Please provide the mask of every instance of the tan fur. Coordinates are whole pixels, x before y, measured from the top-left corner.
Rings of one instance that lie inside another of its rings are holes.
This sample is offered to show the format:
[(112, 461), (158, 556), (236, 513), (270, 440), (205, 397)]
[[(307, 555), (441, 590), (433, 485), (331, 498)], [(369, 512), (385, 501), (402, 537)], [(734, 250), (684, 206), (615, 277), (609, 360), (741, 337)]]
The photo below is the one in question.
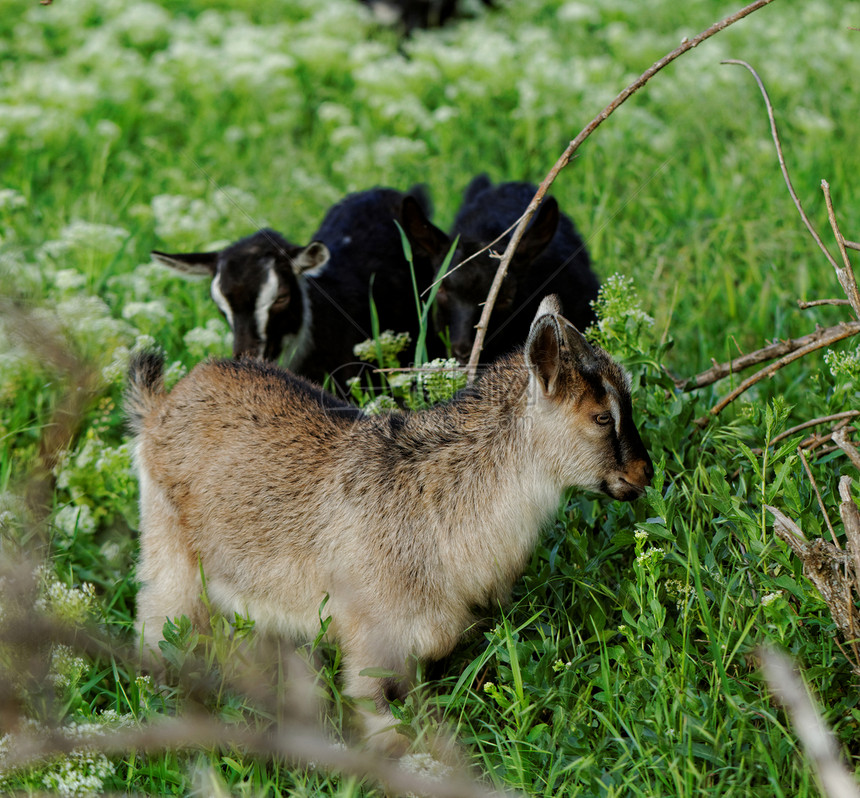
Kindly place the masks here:
[[(156, 649), (164, 619), (184, 613), (200, 625), (206, 621), (199, 573), (202, 565), (211, 605), (224, 613), (249, 613), (259, 627), (295, 637), (313, 637), (320, 629), (319, 609), (326, 595), (331, 635), (344, 652), (346, 693), (375, 701), (378, 713), (367, 717), (372, 733), (393, 723), (386, 700), (404, 694), (412, 673), (411, 659), (435, 659), (447, 654), (474, 619), (474, 610), (505, 599), (529, 558), (541, 526), (556, 509), (562, 490), (573, 484), (629, 500), (640, 494), (650, 479), (651, 463), (630, 417), (626, 374), (603, 351), (590, 347), (549, 302), (538, 311), (525, 352), (500, 361), (473, 387), (447, 405), (417, 413), (367, 417), (289, 373), (255, 361), (201, 363), (167, 395), (151, 355), (133, 364), (126, 405), (138, 436), (136, 454), (141, 486), (141, 550), (137, 625), (146, 645)], [(389, 669), (405, 676), (402, 682), (359, 675), (368, 667)], [(612, 423), (598, 424), (594, 416), (614, 412)], [(618, 395), (613, 411), (606, 384)], [(398, 747), (388, 733), (380, 745)]]

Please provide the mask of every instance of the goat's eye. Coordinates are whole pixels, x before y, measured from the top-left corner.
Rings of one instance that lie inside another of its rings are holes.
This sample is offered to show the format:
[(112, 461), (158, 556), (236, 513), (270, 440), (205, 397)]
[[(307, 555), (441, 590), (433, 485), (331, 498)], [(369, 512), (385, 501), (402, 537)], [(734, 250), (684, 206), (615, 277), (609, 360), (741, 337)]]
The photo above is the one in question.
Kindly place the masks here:
[(289, 304), (291, 298), (289, 293), (285, 293), (280, 295), (275, 299), (270, 308), (270, 312), (273, 311), (279, 311), (285, 309)]
[(594, 420), (597, 424), (602, 426), (609, 425), (612, 421), (612, 417), (611, 413), (605, 412), (606, 413), (601, 413), (594, 416)]

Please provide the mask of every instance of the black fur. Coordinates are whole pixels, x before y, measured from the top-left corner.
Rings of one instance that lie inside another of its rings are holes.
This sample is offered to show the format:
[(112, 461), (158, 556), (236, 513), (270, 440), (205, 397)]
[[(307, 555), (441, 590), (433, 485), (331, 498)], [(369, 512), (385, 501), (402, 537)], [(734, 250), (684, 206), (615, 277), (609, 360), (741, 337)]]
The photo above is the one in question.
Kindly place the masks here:
[[(493, 311), (481, 359), (488, 362), (522, 344), (541, 299), (548, 294), (558, 294), (566, 317), (581, 331), (596, 319), (590, 303), (597, 295), (600, 283), (593, 271), (585, 244), (570, 218), (559, 210), (555, 200), (547, 196), (538, 210), (517, 249)], [(471, 181), (464, 194), (464, 200), (454, 222), (450, 238), (460, 235), (458, 249), (437, 297), (436, 324), (438, 330), (449, 328), (454, 355), (463, 362), (468, 359), (480, 315), (499, 262), (486, 251), (459, 269), (454, 269), (458, 263), (483, 248), (499, 236), (520, 217), (538, 189), (535, 185), (523, 182), (508, 182), (494, 186), (486, 175), (480, 175)], [(504, 252), (509, 234), (491, 248), (498, 253)]]
[[(421, 29), (438, 27), (443, 25), (458, 13), (458, 0), (360, 0), (381, 17), (392, 19), (400, 30), (407, 36), (416, 28)], [(494, 0), (481, 0), (488, 7), (494, 7)]]
[(359, 373), (361, 366), (353, 352), (354, 345), (372, 336), (370, 303), (371, 291), (378, 314), (380, 331), (409, 332), (413, 343), (417, 338), (419, 327), (411, 275), (395, 220), (401, 225), (410, 241), (419, 293), (429, 286), (445, 253), (446, 236), (429, 222), (430, 203), (424, 187), (416, 187), (406, 194), (387, 188), (376, 188), (349, 195), (329, 210), (313, 238), (326, 244), (331, 254), (329, 262), (319, 273), (306, 277), (307, 295), (310, 302), (310, 328), (311, 348), (293, 367), (307, 377), (322, 383), (325, 374), (330, 374), (338, 387), (343, 388), (347, 379)]

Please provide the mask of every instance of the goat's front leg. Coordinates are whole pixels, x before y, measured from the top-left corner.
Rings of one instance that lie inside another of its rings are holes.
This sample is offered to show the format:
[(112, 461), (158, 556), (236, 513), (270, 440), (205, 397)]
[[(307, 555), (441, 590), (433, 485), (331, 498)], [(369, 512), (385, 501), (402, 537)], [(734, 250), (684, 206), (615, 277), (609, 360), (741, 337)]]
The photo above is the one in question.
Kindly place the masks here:
[[(410, 743), (409, 739), (397, 731), (398, 723), (391, 711), (391, 703), (397, 700), (404, 701), (412, 688), (415, 678), (415, 664), (412, 658), (391, 648), (377, 647), (353, 640), (350, 646), (344, 646), (344, 692), (354, 700), (363, 735), (372, 749), (391, 757), (399, 757), (406, 753)], [(378, 671), (387, 671), (384, 676)]]

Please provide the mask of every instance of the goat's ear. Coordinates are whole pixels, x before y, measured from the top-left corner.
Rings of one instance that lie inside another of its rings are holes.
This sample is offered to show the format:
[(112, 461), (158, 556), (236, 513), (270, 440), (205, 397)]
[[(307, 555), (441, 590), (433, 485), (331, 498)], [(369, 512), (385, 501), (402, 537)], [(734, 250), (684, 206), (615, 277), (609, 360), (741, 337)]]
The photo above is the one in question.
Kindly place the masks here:
[(554, 395), (561, 370), (561, 345), (562, 333), (558, 317), (553, 313), (543, 313), (539, 312), (531, 326), (525, 349), (525, 357), (526, 363), (531, 373), (546, 396)]
[(546, 249), (556, 232), (559, 220), (559, 210), (557, 201), (552, 197), (545, 198), (533, 219), (531, 224), (524, 234), (517, 248), (512, 265), (521, 268), (526, 267)]
[(562, 315), (562, 307), (558, 295), (554, 294), (549, 294), (542, 299), (536, 314), (535, 320), (543, 315), (549, 314)]
[(413, 185), (407, 192), (405, 196), (412, 197), (417, 202), (425, 217), (430, 218), (433, 213), (433, 204), (429, 189), (427, 185), (423, 183)]
[(450, 247), (450, 240), (446, 234), (430, 222), (415, 197), (408, 195), (403, 198), (401, 214), (403, 229), (411, 244), (419, 246), (433, 257), (442, 257)]
[(151, 256), (155, 261), (189, 275), (207, 275), (211, 277), (215, 275), (220, 251), (200, 253), (180, 253), (170, 254), (157, 251), (151, 251)]
[(573, 325), (565, 320), (566, 345), (579, 369), (583, 371), (593, 371), (599, 368), (598, 356), (594, 348), (580, 331)]
[(478, 196), (482, 193), (492, 188), (492, 183), (489, 177), (486, 173), (481, 173), (471, 180), (464, 192), (463, 204), (473, 201)]
[(299, 250), (292, 258), (292, 266), (293, 272), (297, 275), (308, 272), (323, 266), (330, 260), (330, 252), (327, 246), (323, 243), (319, 241), (314, 241), (303, 249)]

